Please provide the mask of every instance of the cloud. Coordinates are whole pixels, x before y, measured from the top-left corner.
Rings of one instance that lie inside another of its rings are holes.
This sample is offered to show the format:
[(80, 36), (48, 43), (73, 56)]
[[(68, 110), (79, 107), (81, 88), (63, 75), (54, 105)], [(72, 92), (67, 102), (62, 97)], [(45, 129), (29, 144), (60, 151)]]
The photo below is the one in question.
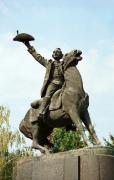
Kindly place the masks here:
[[(30, 97), (34, 97), (33, 93), (37, 95), (36, 96), (40, 97), (40, 91), (44, 77), (45, 72), (45, 68), (41, 66), (38, 62), (35, 61), (31, 55), (27, 52), (26, 47), (25, 47), (20, 43), (16, 43), (12, 41), (14, 35), (10, 33), (8, 33), (1, 35), (2, 42), (1, 40), (0, 45), (0, 81), (2, 85), (0, 89), (1, 100), (5, 101), (13, 101), (21, 99), (22, 100), (27, 97), (32, 96)], [(51, 53), (46, 50), (47, 49), (39, 49), (39, 51), (43, 56), (49, 58)]]
[(0, 12), (4, 15), (8, 15), (9, 14), (9, 10), (4, 0), (1, 0), (0, 3)]
[(114, 82), (114, 78), (111, 77), (114, 77), (114, 55), (113, 51), (112, 54), (109, 54), (105, 57), (101, 54), (99, 48), (97, 50), (97, 48), (95, 49), (91, 49), (87, 51), (84, 57), (84, 61), (83, 59), (82, 62), (81, 61), (79, 67), (81, 72), (83, 76), (83, 78), (85, 82), (85, 84), (87, 84), (89, 90), (93, 91), (94, 93), (101, 94), (106, 93), (106, 94), (114, 92), (114, 85), (113, 87)]
[[(100, 137), (108, 137), (110, 131), (111, 132), (113, 133), (114, 129), (112, 125), (113, 124), (113, 120), (114, 112), (113, 114), (114, 100), (113, 102), (114, 94), (114, 52), (113, 47), (111, 51), (110, 48), (111, 46), (112, 48), (112, 44), (106, 46), (106, 42), (104, 40), (104, 43), (102, 47), (98, 48), (88, 49), (84, 55), (84, 59), (80, 63), (78, 67), (81, 73), (83, 79), (85, 91), (89, 93), (90, 99), (90, 104), (89, 109), (91, 113), (92, 122), (95, 122), (97, 132)], [(105, 46), (106, 48), (103, 47)]]

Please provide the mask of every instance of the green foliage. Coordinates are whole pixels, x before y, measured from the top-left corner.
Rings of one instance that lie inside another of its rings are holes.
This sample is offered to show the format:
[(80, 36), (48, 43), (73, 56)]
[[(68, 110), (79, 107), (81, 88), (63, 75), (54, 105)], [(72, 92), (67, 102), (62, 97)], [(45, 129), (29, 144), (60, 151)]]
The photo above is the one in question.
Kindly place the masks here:
[(29, 157), (34, 155), (33, 154), (30, 148), (23, 148), (23, 145), (25, 145), (25, 141), (22, 135), (17, 131), (13, 132), (11, 129), (9, 124), (10, 112), (6, 107), (0, 106), (0, 180), (12, 180), (12, 175), (13, 167), (14, 167), (16, 163), (19, 158), (29, 156)]
[(105, 146), (106, 146), (112, 149), (113, 151), (114, 149), (114, 137), (111, 133), (109, 136), (109, 139), (108, 140), (104, 138)]
[(33, 156), (33, 154), (30, 148), (26, 148), (28, 149), (17, 150), (13, 152), (7, 152), (4, 157), (4, 163), (2, 167), (1, 176), (2, 180), (12, 180), (13, 167), (15, 166), (17, 161), (21, 158), (24, 158)]
[(53, 148), (52, 146), (51, 152), (55, 153), (56, 152), (61, 152), (71, 150), (80, 148), (84, 147), (83, 140), (82, 142), (81, 137), (78, 131), (66, 131), (66, 129), (64, 128), (55, 128), (52, 134), (51, 139), (51, 140), (53, 144)]

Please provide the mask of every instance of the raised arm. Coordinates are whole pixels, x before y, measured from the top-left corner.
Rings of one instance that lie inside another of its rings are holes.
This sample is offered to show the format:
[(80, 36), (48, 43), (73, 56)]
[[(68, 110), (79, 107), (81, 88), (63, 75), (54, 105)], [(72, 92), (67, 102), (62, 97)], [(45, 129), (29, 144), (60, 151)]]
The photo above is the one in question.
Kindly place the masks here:
[(35, 60), (39, 62), (39, 63), (45, 67), (47, 66), (48, 60), (43, 57), (38, 53), (37, 52), (34, 47), (29, 44), (29, 42), (25, 42), (24, 44), (28, 47), (28, 52), (33, 56)]

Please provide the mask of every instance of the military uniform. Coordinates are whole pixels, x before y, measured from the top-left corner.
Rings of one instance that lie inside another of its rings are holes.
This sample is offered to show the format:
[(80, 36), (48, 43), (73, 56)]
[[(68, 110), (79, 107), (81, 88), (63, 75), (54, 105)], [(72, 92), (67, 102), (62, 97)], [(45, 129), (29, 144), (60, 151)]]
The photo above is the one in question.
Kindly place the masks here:
[[(36, 51), (32, 45), (28, 50), (28, 51), (35, 59), (37, 61), (46, 68), (46, 72), (44, 80), (43, 86), (41, 90), (41, 97), (48, 97), (51, 98), (55, 91), (56, 91), (62, 87), (64, 81), (63, 70), (63, 62), (59, 61), (54, 61), (50, 60), (52, 59), (48, 60), (43, 57), (38, 53)], [(45, 99), (47, 98), (43, 98)]]

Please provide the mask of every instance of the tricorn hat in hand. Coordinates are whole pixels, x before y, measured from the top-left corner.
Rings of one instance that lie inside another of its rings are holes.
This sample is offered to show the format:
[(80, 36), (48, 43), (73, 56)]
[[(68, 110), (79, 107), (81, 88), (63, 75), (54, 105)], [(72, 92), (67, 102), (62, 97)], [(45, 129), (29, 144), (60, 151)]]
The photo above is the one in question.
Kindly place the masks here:
[(33, 36), (30, 35), (25, 33), (19, 33), (21, 34), (16, 33), (18, 34), (12, 39), (15, 41), (24, 42), (31, 41), (35, 40)]

